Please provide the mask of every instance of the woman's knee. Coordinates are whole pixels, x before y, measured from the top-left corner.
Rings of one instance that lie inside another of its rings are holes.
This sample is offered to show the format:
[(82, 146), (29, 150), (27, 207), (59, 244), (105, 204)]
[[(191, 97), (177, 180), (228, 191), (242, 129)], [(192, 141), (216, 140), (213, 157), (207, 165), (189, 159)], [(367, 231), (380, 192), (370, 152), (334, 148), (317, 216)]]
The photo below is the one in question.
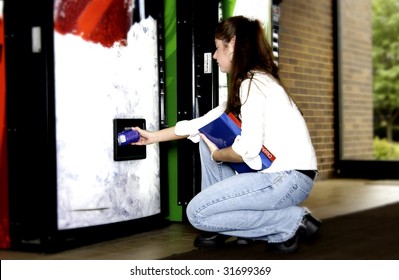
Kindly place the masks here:
[(188, 221), (192, 224), (194, 223), (195, 219), (195, 210), (193, 208), (191, 201), (190, 201), (187, 206), (186, 210), (186, 214)]

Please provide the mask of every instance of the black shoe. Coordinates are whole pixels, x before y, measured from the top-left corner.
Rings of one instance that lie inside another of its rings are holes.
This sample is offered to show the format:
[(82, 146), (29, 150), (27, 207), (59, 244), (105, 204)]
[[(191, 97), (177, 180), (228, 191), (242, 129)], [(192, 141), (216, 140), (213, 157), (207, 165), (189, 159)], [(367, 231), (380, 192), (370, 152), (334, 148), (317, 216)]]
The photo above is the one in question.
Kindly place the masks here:
[(236, 241), (237, 245), (246, 245), (250, 244), (254, 242), (254, 240), (240, 237), (238, 237)]
[(309, 213), (308, 213), (303, 217), (302, 224), (303, 224), (305, 228), (303, 236), (307, 241), (311, 240), (315, 237), (318, 232), (321, 225), (321, 221), (316, 218)]
[(301, 236), (305, 229), (303, 225), (301, 225), (298, 229), (293, 237), (286, 241), (277, 243), (268, 243), (267, 248), (267, 249), (273, 253), (289, 254), (294, 253), (298, 250), (299, 246), (299, 243)]
[(214, 232), (203, 232), (195, 238), (194, 242), (194, 246), (197, 247), (218, 247), (224, 245), (226, 240), (230, 238), (230, 236), (224, 235)]
[(286, 241), (278, 243), (268, 243), (268, 249), (275, 253), (281, 253), (288, 254), (293, 253), (297, 251), (299, 247), (299, 243), (301, 239), (305, 239), (307, 241), (311, 241), (316, 235), (321, 225), (321, 221), (316, 218), (309, 213), (307, 213), (303, 218), (301, 224), (293, 237)]

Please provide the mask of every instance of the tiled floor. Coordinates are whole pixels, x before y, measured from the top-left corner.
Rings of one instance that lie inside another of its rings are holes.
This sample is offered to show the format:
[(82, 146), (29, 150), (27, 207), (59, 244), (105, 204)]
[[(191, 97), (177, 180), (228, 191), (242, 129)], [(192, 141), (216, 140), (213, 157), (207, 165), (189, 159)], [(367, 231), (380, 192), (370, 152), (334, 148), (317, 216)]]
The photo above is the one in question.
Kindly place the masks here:
[[(50, 254), (12, 251), (10, 250), (0, 250), (0, 260), (35, 260), (50, 260), (54, 259), (63, 260), (131, 260), (135, 259), (146, 260), (152, 260), (162, 258), (174, 254), (185, 252), (194, 249), (193, 244), (193, 240), (197, 232), (190, 225), (182, 223), (173, 223), (169, 226), (164, 228), (137, 234), (126, 237), (76, 248), (57, 253)], [(333, 180), (326, 180), (317, 182), (311, 195), (304, 204), (319, 218), (323, 219), (393, 203), (399, 201), (399, 181), (385, 180), (372, 181), (366, 180), (344, 179), (337, 179)]]

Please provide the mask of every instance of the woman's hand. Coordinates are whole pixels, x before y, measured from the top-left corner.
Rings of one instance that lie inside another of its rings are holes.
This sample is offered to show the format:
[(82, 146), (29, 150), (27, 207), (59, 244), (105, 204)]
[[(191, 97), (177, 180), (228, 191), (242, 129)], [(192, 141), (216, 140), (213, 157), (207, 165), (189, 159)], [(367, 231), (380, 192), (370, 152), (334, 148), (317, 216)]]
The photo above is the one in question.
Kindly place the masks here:
[(157, 142), (152, 138), (154, 138), (153, 136), (154, 132), (149, 131), (142, 129), (139, 127), (132, 127), (132, 130), (136, 130), (139, 133), (140, 137), (138, 141), (131, 144), (132, 145), (146, 145), (151, 144)]
[(211, 153), (211, 154), (215, 151), (219, 149), (212, 141), (207, 138), (205, 134), (200, 133), (200, 136), (207, 145)]
[[(200, 134), (200, 136), (207, 145), (209, 149), (212, 156), (212, 160), (219, 163), (223, 161), (226, 162), (243, 162), (243, 161), (242, 157), (235, 152), (232, 148), (231, 146), (226, 148), (220, 149), (208, 138), (204, 134)], [(218, 151), (216, 156), (218, 157), (214, 158), (216, 154), (213, 152)]]

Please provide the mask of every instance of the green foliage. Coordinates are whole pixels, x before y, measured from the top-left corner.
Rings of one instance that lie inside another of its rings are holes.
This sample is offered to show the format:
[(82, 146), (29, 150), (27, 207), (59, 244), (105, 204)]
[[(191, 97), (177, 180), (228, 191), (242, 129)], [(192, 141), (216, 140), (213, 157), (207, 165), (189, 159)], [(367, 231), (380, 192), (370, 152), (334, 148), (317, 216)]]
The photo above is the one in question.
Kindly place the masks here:
[[(374, 129), (374, 136), (376, 137), (383, 138), (387, 138), (387, 134), (386, 127), (383, 127), (379, 126)], [(388, 141), (394, 142), (398, 142), (399, 144), (399, 126), (397, 125), (396, 125), (391, 128), (392, 130), (392, 140), (389, 139)]]
[(399, 114), (399, 24), (399, 0), (372, 0), (373, 15), (372, 20), (373, 51), (372, 55), (373, 63), (373, 102), (376, 118), (383, 122), (390, 124), (395, 123)]
[(373, 153), (374, 155), (374, 159), (379, 160), (392, 160), (399, 159), (399, 152), (398, 145), (388, 141), (384, 138), (385, 139), (379, 139), (381, 138), (375, 136), (373, 146), (374, 144), (374, 149)]

